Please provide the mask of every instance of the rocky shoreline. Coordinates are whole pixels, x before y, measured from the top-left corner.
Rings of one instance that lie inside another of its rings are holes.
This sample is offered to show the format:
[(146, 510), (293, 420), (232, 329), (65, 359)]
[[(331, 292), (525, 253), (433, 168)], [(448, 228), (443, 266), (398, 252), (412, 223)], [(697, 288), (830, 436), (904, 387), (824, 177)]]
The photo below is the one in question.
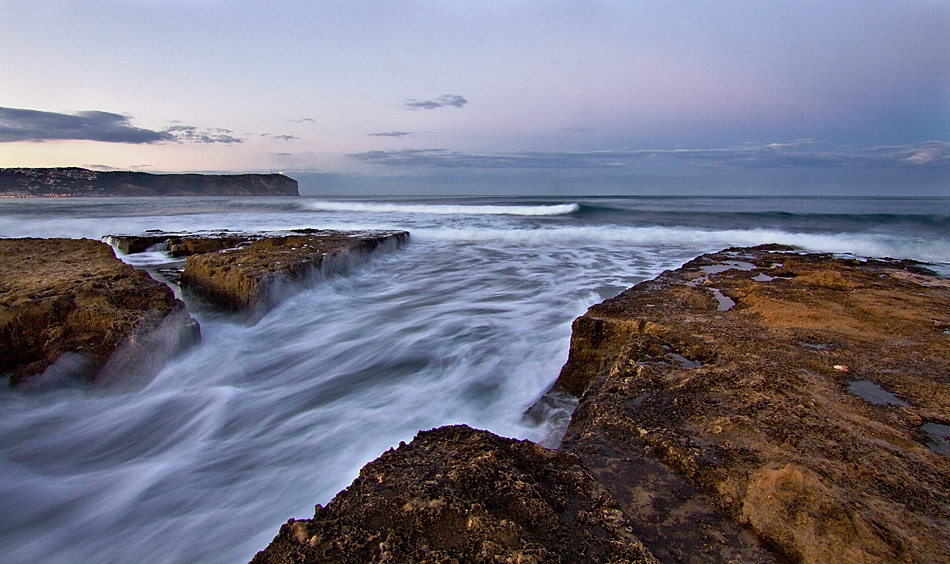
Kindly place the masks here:
[(410, 234), (405, 231), (363, 231), (347, 232), (313, 229), (302, 229), (275, 233), (244, 233), (226, 232), (210, 234), (177, 234), (154, 232), (138, 236), (116, 235), (108, 238), (119, 250), (131, 254), (158, 248), (175, 257), (187, 257), (181, 273), (173, 273), (174, 282), (180, 282), (183, 290), (225, 311), (263, 313), (281, 300), (283, 296), (306, 283), (337, 272), (341, 272), (368, 259), (373, 253), (392, 251), (408, 243)]
[[(200, 340), (199, 324), (169, 286), (119, 260), (110, 244), (90, 239), (0, 239), (0, 374), (14, 387), (24, 389), (57, 387), (91, 383), (101, 386), (136, 386), (148, 382), (170, 358)], [(285, 296), (322, 277), (369, 260), (374, 253), (395, 249), (409, 242), (408, 232), (345, 232), (309, 229), (277, 233), (170, 234), (154, 231), (144, 235), (106, 237), (120, 252), (135, 253), (157, 248), (175, 257), (186, 257), (183, 271), (167, 275), (187, 293), (228, 314), (261, 315)]]
[(574, 323), (569, 357), (551, 393), (575, 395), (580, 400), (560, 447), (553, 451), (460, 426), (424, 432), (363, 468), (357, 480), (308, 520), (290, 520), (254, 562), (582, 562), (637, 561), (688, 562), (950, 562), (950, 459), (945, 444), (950, 425), (950, 283), (911, 261), (865, 260), (804, 253), (787, 247), (765, 246), (707, 254), (593, 307)]
[[(569, 357), (551, 391), (538, 405), (572, 396), (579, 400), (561, 443), (555, 450), (458, 425), (424, 432), (363, 468), (358, 479), (309, 519), (289, 521), (253, 562), (898, 562), (950, 562), (950, 282), (912, 261), (870, 260), (805, 253), (788, 247), (764, 246), (707, 254), (592, 307), (574, 322)], [(199, 326), (167, 285), (117, 259), (111, 246), (98, 241), (62, 239), (0, 239), (0, 372), (15, 386), (30, 390), (82, 383), (134, 386), (148, 381), (171, 356), (198, 342)], [(281, 233), (149, 234), (109, 239), (123, 253), (158, 249), (184, 259), (182, 286), (229, 311), (261, 311), (290, 289), (409, 240), (406, 232), (345, 233), (307, 230)]]

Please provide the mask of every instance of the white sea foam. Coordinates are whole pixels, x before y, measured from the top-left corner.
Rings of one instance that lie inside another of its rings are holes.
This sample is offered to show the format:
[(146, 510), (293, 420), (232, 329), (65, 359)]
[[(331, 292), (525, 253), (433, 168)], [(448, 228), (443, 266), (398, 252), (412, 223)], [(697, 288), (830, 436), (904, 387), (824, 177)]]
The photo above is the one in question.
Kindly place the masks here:
[(657, 226), (645, 227), (608, 227), (602, 226), (580, 227), (573, 226), (529, 229), (459, 228), (423, 228), (412, 231), (415, 239), (429, 238), (448, 241), (489, 242), (493, 241), (533, 245), (554, 244), (627, 245), (631, 247), (667, 247), (681, 249), (695, 249), (697, 254), (733, 246), (753, 246), (772, 243), (793, 246), (816, 252), (844, 253), (867, 257), (884, 257), (907, 258), (927, 262), (950, 263), (950, 242), (943, 240), (912, 238), (876, 233), (810, 233), (792, 232), (770, 229), (727, 229), (723, 230)]
[(500, 215), (523, 216), (546, 216), (565, 215), (579, 212), (580, 206), (576, 203), (572, 203), (548, 205), (469, 205), (423, 204), (379, 203), (343, 201), (311, 201), (303, 204), (307, 209), (315, 211), (354, 212), (442, 215)]

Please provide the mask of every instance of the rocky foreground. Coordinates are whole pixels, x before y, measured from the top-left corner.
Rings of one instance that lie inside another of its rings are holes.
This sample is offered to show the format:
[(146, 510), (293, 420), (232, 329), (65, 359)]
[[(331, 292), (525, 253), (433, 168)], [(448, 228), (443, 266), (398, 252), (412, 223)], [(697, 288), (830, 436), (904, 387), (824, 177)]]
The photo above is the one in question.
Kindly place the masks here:
[(574, 323), (570, 355), (551, 393), (570, 393), (581, 399), (560, 448), (554, 451), (458, 426), (423, 433), (363, 468), (358, 479), (308, 520), (289, 521), (254, 562), (602, 562), (639, 561), (686, 562), (950, 562), (950, 283), (912, 262), (837, 258), (772, 246), (707, 254), (593, 307)]
[(66, 239), (0, 239), (0, 372), (14, 386), (61, 385), (76, 381), (93, 381), (102, 384), (120, 381), (126, 384), (150, 378), (170, 356), (199, 340), (199, 326), (168, 287), (117, 259), (111, 247), (99, 241)]

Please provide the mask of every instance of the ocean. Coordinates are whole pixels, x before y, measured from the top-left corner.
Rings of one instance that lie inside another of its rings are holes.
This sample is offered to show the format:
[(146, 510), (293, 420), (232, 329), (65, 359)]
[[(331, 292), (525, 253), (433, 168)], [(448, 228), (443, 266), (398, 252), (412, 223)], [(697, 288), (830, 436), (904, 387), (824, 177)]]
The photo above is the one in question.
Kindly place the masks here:
[[(812, 251), (923, 260), (944, 276), (950, 275), (950, 198), (594, 197), (572, 198), (294, 198), (150, 198), (0, 200), (0, 237), (101, 237), (157, 229), (172, 231), (323, 229), (405, 229), (411, 233), (410, 245), (301, 288), (257, 320), (238, 319), (190, 302), (188, 306), (201, 325), (202, 343), (170, 362), (149, 384), (132, 392), (80, 387), (31, 392), (0, 389), (0, 563), (81, 562), (244, 563), (269, 542), (288, 518), (307, 518), (355, 478), (361, 466), (424, 429), (460, 422), (507, 436), (556, 444), (571, 404), (542, 421), (525, 419), (524, 412), (552, 385), (567, 357), (571, 321), (592, 305), (704, 253), (734, 246), (782, 243)], [(160, 252), (118, 256), (135, 266), (154, 269), (170, 260)]]

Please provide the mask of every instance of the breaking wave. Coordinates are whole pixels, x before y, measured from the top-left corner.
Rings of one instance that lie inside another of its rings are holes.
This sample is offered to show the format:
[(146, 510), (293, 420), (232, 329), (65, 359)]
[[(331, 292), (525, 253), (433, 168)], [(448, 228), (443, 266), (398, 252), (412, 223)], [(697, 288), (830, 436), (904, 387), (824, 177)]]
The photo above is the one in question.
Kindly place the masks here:
[(312, 211), (353, 212), (388, 213), (449, 215), (500, 215), (523, 216), (552, 216), (573, 214), (580, 210), (580, 205), (576, 203), (545, 205), (471, 205), (379, 203), (357, 202), (317, 201), (305, 203), (305, 207)]

